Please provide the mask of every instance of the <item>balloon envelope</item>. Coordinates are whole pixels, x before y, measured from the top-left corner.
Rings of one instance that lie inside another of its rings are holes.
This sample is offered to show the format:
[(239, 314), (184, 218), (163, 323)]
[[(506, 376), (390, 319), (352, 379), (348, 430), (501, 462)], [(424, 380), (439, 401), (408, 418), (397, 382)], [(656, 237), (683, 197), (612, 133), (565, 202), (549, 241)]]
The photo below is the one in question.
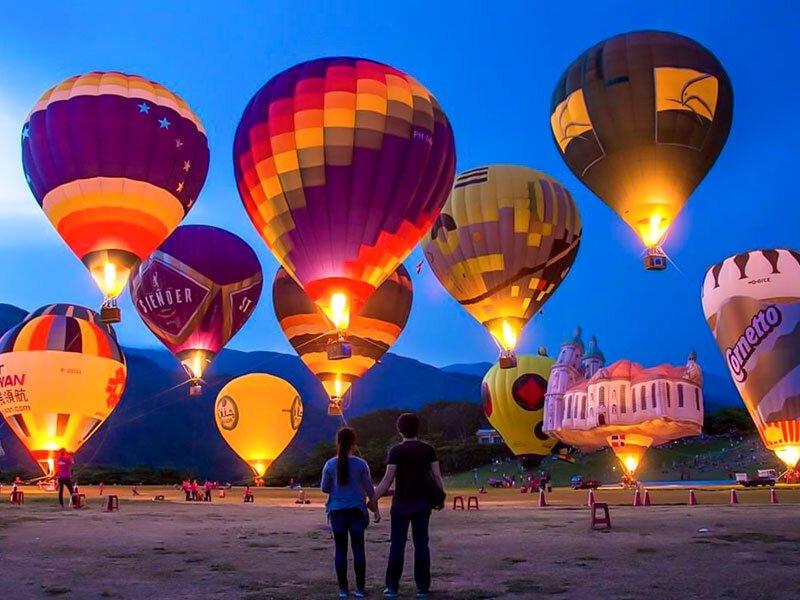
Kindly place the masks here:
[(113, 298), (123, 291), (131, 270), (138, 261), (146, 259), (180, 222), (196, 200), (206, 178), (209, 160), (209, 151), (205, 133), (199, 120), (182, 99), (159, 84), (137, 76), (114, 72), (93, 72), (67, 79), (46, 92), (34, 106), (22, 129), (22, 161), (27, 181), (37, 201), (62, 238), (89, 270), (106, 297)]
[(556, 181), (541, 172), (523, 166), (491, 165), (464, 172), (456, 178), (453, 189), (438, 219), (423, 241), (425, 255), (434, 273), (449, 293), (479, 322), (484, 325), (504, 350), (513, 350), (522, 328), (544, 304), (567, 275), (576, 256), (581, 238), (581, 222), (578, 209), (568, 191)]
[(328, 319), (283, 268), (278, 270), (273, 285), (273, 302), (279, 325), (292, 346), (309, 369), (321, 382), (333, 403), (341, 402), (351, 385), (368, 371), (377, 362), (399, 337), (408, 319), (413, 299), (412, 280), (404, 266), (400, 265), (369, 299), (358, 314), (351, 317), (346, 336), (352, 350), (352, 357), (330, 361), (325, 346), (337, 335)]
[(517, 456), (537, 462), (549, 454), (557, 442), (556, 438), (548, 436), (543, 430), (544, 400), (551, 369), (555, 361), (551, 358), (544, 356), (520, 355), (517, 359), (517, 366), (510, 368), (500, 368), (499, 364), (494, 364), (484, 377), (482, 384), (482, 399), (484, 412), (493, 428), (497, 430), (513, 453)]
[(800, 252), (790, 249), (752, 250), (732, 256), (713, 266), (707, 271), (702, 290), (702, 304), (706, 319), (744, 403), (755, 424), (764, 444), (792, 468), (800, 459)]
[(84, 307), (65, 304), (56, 304), (43, 307), (29, 314), (25, 320), (5, 333), (0, 340), (0, 408), (7, 424), (25, 446), (46, 475), (52, 475), (54, 457), (61, 447), (72, 453), (76, 452), (112, 412), (120, 400), (126, 384), (126, 369), (125, 360), (112, 329), (103, 323), (98, 314)]
[(228, 444), (253, 470), (258, 477), (263, 477), (267, 469), (289, 444), (296, 434), (303, 417), (303, 404), (300, 396), (294, 387), (285, 380), (268, 374), (252, 373), (234, 379), (224, 386), (218, 395), (214, 408), (215, 422), (220, 433)]
[(629, 225), (648, 247), (657, 247), (688, 198), (713, 165), (725, 144), (732, 122), (733, 92), (727, 73), (714, 55), (695, 41), (673, 33), (654, 31), (638, 31), (609, 38), (585, 51), (565, 70), (554, 91), (551, 104), (550, 124), (556, 146), (572, 172)]
[(281, 264), (340, 329), (346, 329), (350, 313), (356, 314), (376, 288), (394, 272), (438, 216), (453, 180), (455, 160), (454, 140), (449, 121), (433, 96), (412, 77), (388, 65), (365, 59), (339, 57), (314, 60), (294, 66), (274, 77), (255, 94), (244, 111), (236, 133), (233, 153), (235, 177), (244, 206), (254, 225)]
[(136, 309), (147, 326), (164, 345), (179, 358), (192, 377), (199, 378), (209, 362), (238, 331), (251, 315), (260, 297), (262, 286), (262, 272), (257, 256), (247, 243), (228, 231), (207, 225), (187, 225), (177, 228), (150, 258), (138, 266), (130, 282), (131, 295)]

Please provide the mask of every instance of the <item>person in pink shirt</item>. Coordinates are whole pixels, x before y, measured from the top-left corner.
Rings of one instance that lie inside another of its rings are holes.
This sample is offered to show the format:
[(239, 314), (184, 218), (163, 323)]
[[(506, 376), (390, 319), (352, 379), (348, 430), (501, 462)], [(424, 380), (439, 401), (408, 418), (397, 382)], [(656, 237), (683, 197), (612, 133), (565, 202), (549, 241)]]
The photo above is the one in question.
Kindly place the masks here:
[(104, 488), (104, 484), (101, 480), (98, 485), (99, 489), (99, 495), (102, 496), (103, 494)]
[(196, 480), (193, 480), (191, 484), (191, 497), (193, 501), (197, 501), (199, 498), (199, 485)]
[(64, 508), (63, 490), (66, 487), (71, 497), (74, 492), (74, 487), (72, 481), (72, 475), (73, 459), (65, 449), (61, 448), (58, 452), (55, 467), (58, 486), (58, 499), (62, 508)]
[(213, 485), (212, 484), (209, 480), (206, 480), (203, 487), (204, 489), (204, 501), (209, 502), (211, 502), (211, 493)]

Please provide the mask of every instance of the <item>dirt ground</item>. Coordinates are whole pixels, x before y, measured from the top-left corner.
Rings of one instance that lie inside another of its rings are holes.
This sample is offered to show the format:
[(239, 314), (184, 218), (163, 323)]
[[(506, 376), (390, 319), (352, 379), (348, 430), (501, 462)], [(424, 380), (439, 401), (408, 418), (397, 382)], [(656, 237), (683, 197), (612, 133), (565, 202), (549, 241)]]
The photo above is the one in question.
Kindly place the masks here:
[[(768, 504), (769, 494), (765, 489), (739, 491), (740, 506), (727, 506), (728, 490), (697, 490), (699, 506), (686, 506), (687, 490), (652, 490), (652, 507), (630, 507), (631, 491), (599, 490), (597, 499), (611, 504), (612, 530), (590, 531), (585, 492), (558, 489), (548, 496), (549, 508), (537, 508), (537, 496), (521, 495), (517, 490), (491, 490), (480, 498), (480, 511), (455, 511), (449, 506), (431, 519), (434, 597), (463, 599), (548, 597), (565, 598), (800, 598), (800, 489), (778, 488), (779, 505)], [(332, 547), (319, 492), (309, 492), (310, 505), (294, 505), (295, 493), (287, 490), (257, 489), (255, 504), (242, 504), (241, 489), (207, 503), (186, 503), (177, 489), (143, 488), (139, 497), (133, 498), (130, 489), (106, 487), (106, 492), (120, 495), (120, 512), (102, 513), (97, 488), (84, 488), (89, 508), (58, 510), (54, 494), (27, 488), (24, 506), (9, 505), (5, 486), (0, 511), (0, 580), (3, 592), (14, 598), (207, 598), (280, 599), (333, 598), (337, 592), (332, 563)], [(389, 527), (386, 519), (367, 530), (368, 584), (372, 597), (380, 597), (388, 547)], [(401, 592), (413, 598), (410, 545)], [(153, 502), (156, 494), (165, 494), (166, 502)]]

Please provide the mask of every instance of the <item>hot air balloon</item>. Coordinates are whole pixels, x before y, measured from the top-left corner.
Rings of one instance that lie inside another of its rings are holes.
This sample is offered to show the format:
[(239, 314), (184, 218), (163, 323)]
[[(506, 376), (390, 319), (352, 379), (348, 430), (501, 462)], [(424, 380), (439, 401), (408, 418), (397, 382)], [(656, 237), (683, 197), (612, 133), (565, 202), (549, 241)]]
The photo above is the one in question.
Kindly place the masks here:
[(131, 279), (130, 288), (135, 308), (147, 326), (182, 363), (192, 383), (190, 393), (195, 396), (201, 392), (200, 384), (203, 373), (214, 357), (239, 330), (251, 315), (260, 297), (262, 286), (261, 266), (255, 253), (246, 242), (230, 232), (208, 225), (188, 225), (177, 228), (150, 258), (138, 266)]
[(160, 85), (137, 76), (114, 72), (93, 72), (69, 78), (46, 92), (33, 107), (22, 129), (22, 160), (26, 178), (38, 203), (59, 234), (87, 268), (105, 297), (102, 316), (107, 323), (120, 321), (115, 299), (124, 289), (131, 271), (139, 261), (146, 259), (175, 228), (195, 202), (206, 178), (209, 160), (209, 151), (205, 133), (199, 120), (182, 99)]
[(646, 247), (645, 267), (649, 270), (663, 270), (667, 263), (661, 245), (669, 228), (694, 190), (714, 164), (727, 139), (732, 120), (733, 94), (727, 73), (712, 52), (690, 39), (670, 32), (640, 31), (611, 37), (587, 50), (570, 65), (559, 80), (552, 97), (550, 123), (556, 146), (572, 172), (635, 231)]
[(586, 451), (611, 447), (620, 462), (628, 479), (632, 480), (647, 449), (652, 445), (659, 445), (678, 438), (700, 434), (704, 415), (702, 388), (703, 376), (693, 351), (683, 366), (663, 364), (649, 368), (628, 360), (619, 360), (607, 366), (593, 335), (585, 355), (579, 327), (574, 336), (562, 345), (548, 383), (544, 412), (544, 432), (573, 447)]
[[(274, 77), (254, 95), (243, 114), (236, 133), (233, 155), (235, 174), (242, 202), (254, 225), (283, 267), (303, 288), (340, 332), (347, 330), (350, 316), (357, 314), (371, 295), (398, 267), (437, 218), (453, 180), (455, 160), (454, 140), (449, 121), (433, 96), (412, 77), (392, 67), (371, 60), (339, 57), (317, 59), (297, 65)], [(331, 352), (331, 357), (345, 358), (349, 350), (344, 342)]]
[(290, 443), (295, 436), (303, 418), (303, 405), (301, 397), (293, 386), (283, 379), (263, 373), (252, 373), (234, 379), (224, 386), (217, 396), (214, 408), (215, 421), (220, 434), (228, 444), (252, 469), (258, 478), (262, 478), (269, 467)]
[(55, 455), (61, 447), (75, 453), (105, 420), (118, 404), (126, 385), (126, 368), (125, 359), (112, 329), (102, 321), (99, 315), (88, 308), (66, 304), (55, 304), (43, 307), (29, 314), (25, 320), (8, 331), (0, 339), (0, 410), (6, 422), (34, 458), (46, 476), (53, 476)]
[(790, 468), (795, 467), (800, 459), (800, 251), (780, 248), (746, 252), (732, 256), (713, 266), (707, 271), (702, 290), (702, 303), (705, 316), (743, 401), (755, 424), (765, 446), (772, 451)]
[(434, 225), (423, 241), (425, 255), (434, 273), (445, 288), (465, 310), (486, 328), (501, 348), (500, 368), (514, 367), (514, 349), (522, 328), (540, 309), (567, 275), (576, 256), (581, 238), (581, 222), (579, 212), (569, 192), (557, 182), (541, 172), (523, 166), (491, 165), (470, 170), (458, 175), (446, 204)]
[(550, 436), (543, 431), (543, 410), (548, 378), (554, 363), (553, 359), (541, 354), (537, 356), (529, 355), (521, 355), (517, 357), (517, 366), (510, 368), (503, 368), (498, 364), (493, 365), (484, 377), (482, 384), (482, 399), (484, 412), (492, 427), (497, 430), (513, 453), (522, 460), (524, 466), (529, 469), (536, 467), (552, 450), (557, 442), (556, 438)]
[(404, 266), (400, 265), (369, 299), (358, 314), (354, 314), (350, 320), (347, 332), (352, 348), (352, 356), (342, 360), (331, 360), (328, 356), (327, 347), (338, 335), (334, 325), (284, 269), (278, 269), (273, 285), (273, 303), (279, 324), (288, 340), (305, 364), (321, 382), (330, 399), (328, 411), (330, 416), (340, 416), (347, 405), (346, 395), (352, 384), (367, 372), (383, 355), (399, 337), (407, 321), (411, 309), (413, 294), (411, 278)]

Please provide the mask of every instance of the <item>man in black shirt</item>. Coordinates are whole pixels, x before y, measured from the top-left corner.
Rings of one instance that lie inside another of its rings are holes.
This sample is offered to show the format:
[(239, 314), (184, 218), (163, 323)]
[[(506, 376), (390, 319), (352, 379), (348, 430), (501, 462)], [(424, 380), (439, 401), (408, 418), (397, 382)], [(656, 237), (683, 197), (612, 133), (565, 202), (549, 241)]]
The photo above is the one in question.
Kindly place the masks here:
[(404, 563), (404, 553), (410, 524), (414, 546), (414, 573), (418, 598), (427, 598), (430, 586), (430, 560), (428, 528), (432, 508), (429, 491), (432, 481), (443, 490), (443, 483), (439, 464), (434, 447), (417, 439), (419, 431), (419, 417), (412, 413), (404, 413), (398, 418), (397, 427), (403, 442), (392, 447), (388, 454), (386, 473), (376, 489), (376, 499), (386, 494), (393, 481), (396, 481), (391, 510), (391, 541), (386, 575), (384, 595), (391, 598), (397, 596)]

